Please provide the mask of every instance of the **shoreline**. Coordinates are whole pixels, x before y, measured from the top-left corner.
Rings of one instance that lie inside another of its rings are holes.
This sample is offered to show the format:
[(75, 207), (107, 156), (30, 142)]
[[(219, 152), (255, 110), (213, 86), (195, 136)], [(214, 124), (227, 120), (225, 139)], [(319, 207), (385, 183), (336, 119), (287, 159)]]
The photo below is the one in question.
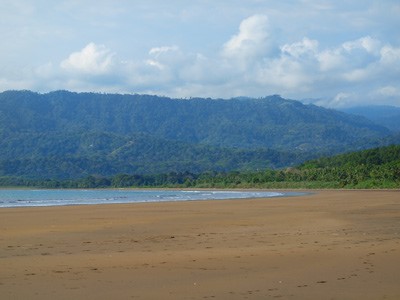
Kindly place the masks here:
[(25, 207), (77, 206), (87, 205), (120, 204), (180, 202), (185, 201), (204, 201), (209, 200), (213, 201), (230, 200), (244, 200), (254, 198), (266, 198), (299, 196), (308, 194), (310, 192), (290, 191), (285, 191), (229, 189), (224, 190), (218, 189), (152, 189), (150, 190), (144, 189), (43, 189), (9, 189), (5, 190), (0, 190), (0, 208)]
[(332, 299), (400, 299), (400, 280), (398, 268), (400, 261), (400, 194), (398, 190), (306, 190), (313, 194), (294, 197), (280, 197), (217, 201), (213, 200), (72, 206), (8, 208), (0, 211), (0, 290), (6, 299), (85, 299), (89, 298), (104, 299), (114, 298), (121, 299), (275, 299), (326, 299), (328, 294)]

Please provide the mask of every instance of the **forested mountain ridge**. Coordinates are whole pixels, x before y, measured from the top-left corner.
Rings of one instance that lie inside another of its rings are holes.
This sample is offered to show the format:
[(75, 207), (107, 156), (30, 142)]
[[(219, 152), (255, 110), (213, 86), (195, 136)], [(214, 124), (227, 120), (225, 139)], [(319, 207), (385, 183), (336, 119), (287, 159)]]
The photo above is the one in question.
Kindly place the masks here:
[(227, 147), (252, 148), (265, 147), (289, 150), (293, 149), (326, 150), (330, 147), (340, 150), (346, 150), (348, 146), (357, 147), (368, 140), (384, 136), (389, 133), (387, 129), (363, 118), (312, 105), (304, 105), (297, 101), (283, 99), (277, 95), (259, 99), (232, 99), (228, 100), (214, 99), (192, 99), (186, 100), (146, 95), (131, 95), (84, 93), (75, 93), (64, 91), (58, 91), (45, 94), (39, 94), (28, 91), (8, 91), (0, 94), (0, 123), (3, 133), (32, 132), (60, 132), (83, 131), (108, 132), (124, 135), (143, 133), (166, 139), (177, 140), (185, 142), (209, 144)]
[(320, 155), (378, 146), (390, 132), (387, 128), (379, 126), (364, 118), (312, 105), (304, 105), (297, 101), (283, 99), (276, 95), (259, 99), (239, 98), (226, 100), (220, 99), (172, 99), (158, 96), (85, 93), (62, 91), (40, 94), (28, 91), (7, 91), (0, 94), (0, 176), (18, 176), (62, 178), (85, 176), (89, 174), (108, 176), (120, 173), (137, 173), (141, 174), (188, 171), (193, 172), (241, 170), (252, 170), (290, 166)]

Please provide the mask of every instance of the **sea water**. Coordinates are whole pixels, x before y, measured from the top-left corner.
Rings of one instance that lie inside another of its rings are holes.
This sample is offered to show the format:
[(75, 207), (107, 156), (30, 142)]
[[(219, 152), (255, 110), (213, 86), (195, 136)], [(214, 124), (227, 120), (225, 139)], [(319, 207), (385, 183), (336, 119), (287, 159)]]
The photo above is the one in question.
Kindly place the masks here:
[(0, 207), (23, 207), (46, 206), (82, 205), (99, 204), (134, 203), (147, 202), (158, 202), (181, 201), (204, 200), (244, 199), (249, 198), (265, 198), (297, 195), (302, 193), (275, 192), (267, 191), (229, 191), (221, 190), (217, 191), (203, 190), (195, 190), (191, 191), (185, 190), (138, 190), (116, 189), (95, 189), (83, 190), (61, 189), (53, 189), (49, 190), (43, 189), (0, 189)]

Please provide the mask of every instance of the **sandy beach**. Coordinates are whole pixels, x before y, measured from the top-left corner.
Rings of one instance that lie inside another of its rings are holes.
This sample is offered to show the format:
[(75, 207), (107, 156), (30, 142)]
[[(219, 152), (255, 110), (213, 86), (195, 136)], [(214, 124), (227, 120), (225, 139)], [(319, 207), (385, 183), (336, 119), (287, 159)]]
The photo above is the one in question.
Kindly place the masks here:
[(0, 299), (278, 299), (400, 299), (400, 191), (314, 191), (312, 195), (264, 199), (155, 203), (0, 209)]

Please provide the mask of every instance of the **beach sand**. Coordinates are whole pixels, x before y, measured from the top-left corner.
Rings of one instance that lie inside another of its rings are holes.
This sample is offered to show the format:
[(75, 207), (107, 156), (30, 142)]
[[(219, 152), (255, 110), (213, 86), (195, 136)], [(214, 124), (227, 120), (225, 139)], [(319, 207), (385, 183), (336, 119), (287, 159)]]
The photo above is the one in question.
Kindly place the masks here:
[(0, 299), (279, 299), (400, 299), (400, 191), (315, 191), (313, 195), (264, 199), (182, 202), (28, 208), (0, 208)]

